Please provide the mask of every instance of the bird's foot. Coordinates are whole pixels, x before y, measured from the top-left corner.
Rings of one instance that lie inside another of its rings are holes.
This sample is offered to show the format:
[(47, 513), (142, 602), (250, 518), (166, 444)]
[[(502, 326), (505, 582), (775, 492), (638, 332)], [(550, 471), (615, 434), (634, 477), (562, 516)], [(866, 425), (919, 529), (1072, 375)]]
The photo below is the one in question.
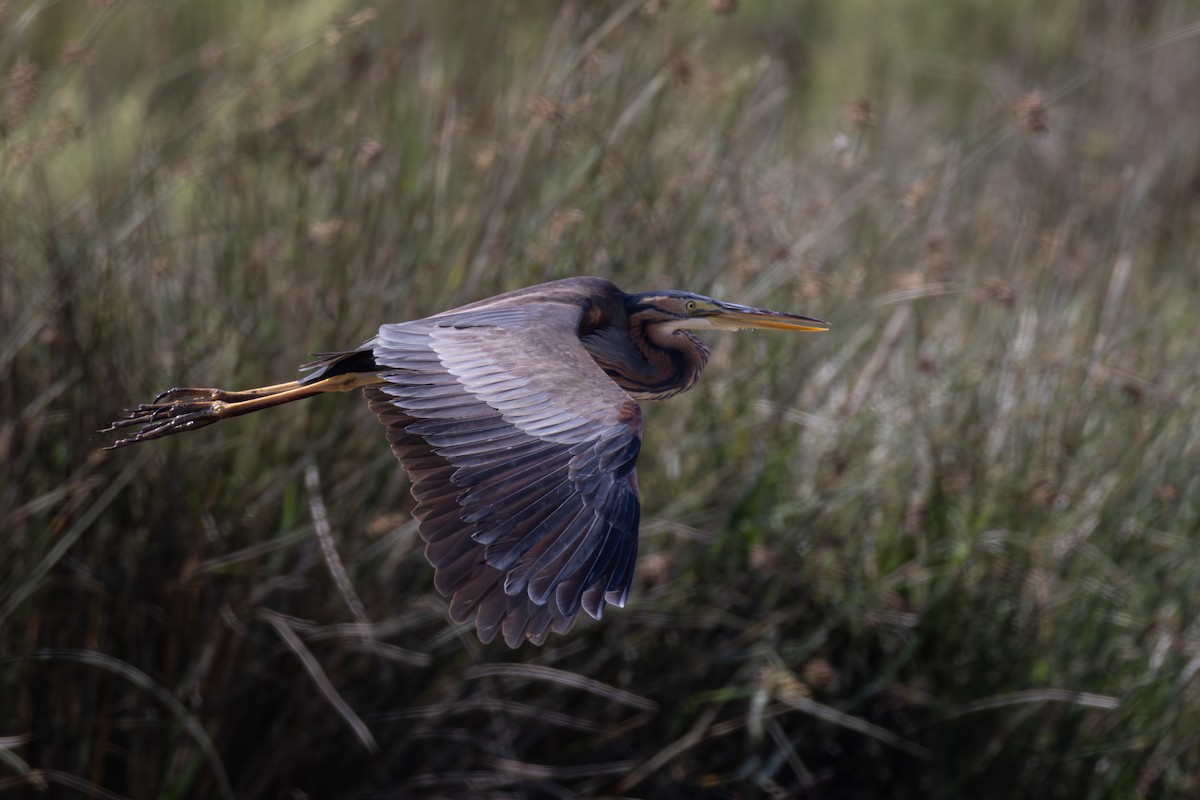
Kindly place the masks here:
[(119, 439), (104, 449), (114, 449), (186, 431), (193, 430), (212, 424), (227, 416), (231, 401), (236, 402), (235, 396), (239, 393), (207, 388), (173, 388), (157, 396), (153, 402), (141, 404), (128, 412), (126, 416), (113, 422), (100, 432), (106, 433), (132, 427), (139, 427), (129, 437)]

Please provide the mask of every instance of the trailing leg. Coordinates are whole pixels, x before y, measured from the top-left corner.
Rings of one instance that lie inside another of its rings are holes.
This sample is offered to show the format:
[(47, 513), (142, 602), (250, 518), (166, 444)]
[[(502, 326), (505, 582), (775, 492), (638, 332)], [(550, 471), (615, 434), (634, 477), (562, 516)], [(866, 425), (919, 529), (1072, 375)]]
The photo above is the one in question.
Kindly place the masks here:
[(239, 391), (202, 387), (178, 387), (163, 392), (153, 402), (142, 404), (100, 432), (112, 432), (128, 428), (136, 428), (130, 436), (117, 440), (105, 449), (113, 449), (201, 428), (219, 421), (333, 391), (347, 391), (383, 382), (375, 373), (344, 373), (309, 383), (293, 382)]

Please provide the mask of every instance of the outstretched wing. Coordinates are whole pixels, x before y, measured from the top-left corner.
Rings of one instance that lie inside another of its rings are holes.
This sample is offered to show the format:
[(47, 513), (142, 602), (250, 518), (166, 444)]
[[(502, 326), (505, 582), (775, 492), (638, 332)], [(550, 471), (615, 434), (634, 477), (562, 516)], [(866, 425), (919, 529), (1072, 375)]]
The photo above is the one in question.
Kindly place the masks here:
[(636, 555), (639, 509), (635, 462), (641, 444), (641, 410), (597, 365), (578, 341), (581, 308), (575, 304), (547, 302), (508, 307), (478, 308), (381, 328), (370, 347), (387, 383), (363, 391), (386, 427), (395, 454), (412, 479), (417, 518), (439, 592), (451, 599), (451, 617), (460, 622), (475, 614), (479, 638), (488, 643), (500, 629), (511, 648), (526, 638), (540, 645), (550, 630), (566, 631), (580, 607), (597, 619), (607, 603), (625, 605)]

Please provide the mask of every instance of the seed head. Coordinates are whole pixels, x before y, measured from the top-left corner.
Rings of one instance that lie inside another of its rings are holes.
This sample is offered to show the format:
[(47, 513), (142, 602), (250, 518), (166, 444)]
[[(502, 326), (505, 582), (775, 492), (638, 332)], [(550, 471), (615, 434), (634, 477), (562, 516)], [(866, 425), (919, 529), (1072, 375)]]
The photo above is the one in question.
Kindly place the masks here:
[(846, 111), (847, 119), (851, 128), (855, 130), (861, 130), (874, 125), (874, 117), (869, 102), (863, 98), (857, 98), (850, 101), (847, 105)]
[(1029, 133), (1037, 134), (1045, 132), (1048, 128), (1047, 122), (1048, 112), (1044, 96), (1039, 92), (1034, 91), (1026, 95), (1018, 101), (1014, 108), (1019, 121)]
[(384, 148), (380, 141), (372, 137), (367, 137), (361, 143), (356, 160), (356, 166), (361, 169), (368, 168), (378, 160), (383, 154)]
[(39, 72), (37, 65), (22, 56), (15, 63), (10, 71), (8, 81), (8, 101), (3, 120), (4, 130), (11, 130), (17, 126), (37, 97), (37, 80)]

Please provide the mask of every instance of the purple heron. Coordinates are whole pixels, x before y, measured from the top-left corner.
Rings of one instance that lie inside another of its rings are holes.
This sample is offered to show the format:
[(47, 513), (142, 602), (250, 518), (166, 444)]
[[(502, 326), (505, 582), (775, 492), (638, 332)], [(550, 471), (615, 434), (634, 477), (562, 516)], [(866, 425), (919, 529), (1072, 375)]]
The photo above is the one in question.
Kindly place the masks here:
[(418, 526), (439, 592), (448, 599), (451, 618), (461, 623), (474, 615), (478, 636), (487, 644), (500, 630), (510, 648), (527, 639), (541, 645), (550, 631), (566, 632), (580, 609), (599, 620), (607, 603), (624, 606), (632, 582), (640, 511), (635, 465), (643, 434), (639, 400), (661, 400), (693, 387), (707, 363), (709, 350), (690, 330), (751, 328), (823, 332), (830, 325), (813, 318), (733, 304), (673, 289), (629, 295), (601, 277), (576, 277), (525, 288), (414, 321), (381, 325), (377, 335), (353, 350), (321, 354), (300, 380), (238, 392), (211, 388), (172, 388), (112, 424), (105, 432), (134, 429), (110, 447), (117, 448), (207, 426), (218, 421), (328, 392), (360, 389), (384, 425), (392, 450), (411, 480)]

